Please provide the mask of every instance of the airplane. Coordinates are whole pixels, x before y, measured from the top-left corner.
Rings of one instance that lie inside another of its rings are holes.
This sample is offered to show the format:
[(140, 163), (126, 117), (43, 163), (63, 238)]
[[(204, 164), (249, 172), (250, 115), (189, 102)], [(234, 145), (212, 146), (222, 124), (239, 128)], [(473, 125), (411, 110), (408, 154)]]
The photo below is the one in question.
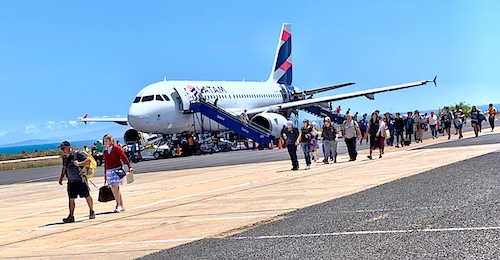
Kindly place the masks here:
[(139, 91), (129, 109), (127, 118), (90, 118), (86, 115), (79, 120), (83, 122), (113, 122), (123, 125), (129, 124), (132, 128), (127, 131), (124, 137), (125, 141), (143, 133), (156, 134), (173, 134), (199, 131), (203, 125), (204, 129), (210, 129), (216, 123), (211, 120), (199, 120), (199, 113), (189, 113), (190, 104), (201, 99), (207, 102), (213, 103), (235, 116), (239, 116), (245, 110), (251, 122), (266, 128), (275, 136), (279, 136), (283, 125), (285, 125), (291, 113), (298, 109), (313, 105), (319, 105), (335, 101), (364, 96), (370, 99), (374, 99), (374, 94), (404, 89), (424, 85), (431, 82), (436, 83), (436, 77), (432, 80), (424, 80), (416, 82), (365, 90), (316, 98), (312, 95), (319, 93), (353, 85), (351, 82), (308, 90), (302, 90), (292, 85), (292, 63), (291, 24), (283, 23), (271, 73), (267, 81), (262, 82), (230, 81), (209, 81), (165, 80), (148, 85)]

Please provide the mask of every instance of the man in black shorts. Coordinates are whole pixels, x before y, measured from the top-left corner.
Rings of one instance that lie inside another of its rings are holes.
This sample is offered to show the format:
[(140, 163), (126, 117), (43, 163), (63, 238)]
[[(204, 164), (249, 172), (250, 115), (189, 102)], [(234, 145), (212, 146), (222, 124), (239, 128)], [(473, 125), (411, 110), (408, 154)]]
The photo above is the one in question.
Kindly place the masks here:
[(68, 178), (67, 189), (69, 200), (69, 214), (67, 218), (63, 218), (63, 223), (71, 223), (75, 221), (74, 217), (75, 199), (79, 196), (86, 199), (88, 205), (90, 210), (89, 215), (89, 219), (95, 219), (95, 213), (93, 209), (93, 198), (90, 196), (88, 184), (86, 179), (81, 172), (79, 168), (90, 162), (90, 159), (83, 153), (79, 151), (73, 151), (68, 141), (63, 141), (59, 147), (59, 148), (63, 153), (62, 161), (63, 165), (59, 183), (61, 186), (65, 175)]
[(444, 128), (446, 132), (448, 135), (448, 140), (450, 139), (451, 135), (451, 124), (453, 120), (453, 116), (449, 110), (449, 108), (448, 107), (444, 107), (445, 111), (442, 113), (441, 117), (444, 122)]

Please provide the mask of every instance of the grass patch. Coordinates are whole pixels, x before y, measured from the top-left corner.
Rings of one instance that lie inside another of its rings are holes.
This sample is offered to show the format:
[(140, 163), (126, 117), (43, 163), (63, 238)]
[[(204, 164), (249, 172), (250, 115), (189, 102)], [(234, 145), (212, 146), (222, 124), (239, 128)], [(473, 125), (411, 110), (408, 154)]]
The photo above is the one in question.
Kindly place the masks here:
[(23, 169), (34, 168), (50, 166), (58, 165), (62, 165), (61, 159), (59, 158), (55, 158), (51, 159), (42, 159), (34, 161), (18, 162), (9, 162), (1, 164), (0, 165), (0, 171), (6, 171)]
[(43, 167), (50, 166), (58, 165), (62, 165), (61, 158), (51, 158), (20, 162), (10, 162), (8, 161), (16, 160), (34, 158), (44, 157), (49, 156), (61, 156), (61, 152), (58, 150), (47, 150), (43, 151), (29, 153), (24, 151), (20, 153), (16, 154), (4, 154), (0, 155), (0, 161), (5, 162), (0, 165), (0, 171), (6, 171), (23, 169)]

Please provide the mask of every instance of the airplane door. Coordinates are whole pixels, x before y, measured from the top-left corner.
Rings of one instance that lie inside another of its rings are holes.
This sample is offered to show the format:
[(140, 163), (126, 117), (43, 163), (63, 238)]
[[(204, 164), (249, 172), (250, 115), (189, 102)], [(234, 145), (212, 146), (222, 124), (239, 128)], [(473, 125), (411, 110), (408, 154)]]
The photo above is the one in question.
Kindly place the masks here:
[(174, 97), (176, 99), (175, 103), (179, 110), (189, 110), (190, 108), (190, 99), (189, 95), (185, 89), (181, 87), (181, 91), (177, 91), (179, 87), (174, 87), (175, 92), (173, 94), (172, 92), (172, 97)]

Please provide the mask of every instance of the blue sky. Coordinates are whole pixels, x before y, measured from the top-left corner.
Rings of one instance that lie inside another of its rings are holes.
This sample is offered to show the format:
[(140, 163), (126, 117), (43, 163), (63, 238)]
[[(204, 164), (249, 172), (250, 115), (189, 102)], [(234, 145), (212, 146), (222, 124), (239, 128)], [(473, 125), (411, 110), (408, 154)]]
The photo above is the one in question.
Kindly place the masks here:
[(500, 98), (493, 89), (500, 81), (498, 66), (500, 55), (498, 26), (500, 22), (500, 1), (206, 1), (4, 1), (0, 2), (0, 84), (2, 92), (0, 131), (0, 145), (24, 140), (50, 138), (114, 127), (113, 123), (83, 124), (76, 119), (87, 113), (91, 116), (126, 117), (129, 105), (137, 93), (145, 86), (163, 79), (210, 80), (266, 80), (270, 72), (282, 22), (292, 23), (294, 85), (306, 89), (347, 82), (357, 82), (354, 86), (328, 93), (333, 94), (429, 79), (438, 74), (438, 88), (430, 85), (396, 92), (376, 95), (375, 101), (359, 98), (335, 103), (361, 113), (376, 110), (397, 112), (418, 109), (433, 109), (461, 101), (472, 104), (500, 103)]

